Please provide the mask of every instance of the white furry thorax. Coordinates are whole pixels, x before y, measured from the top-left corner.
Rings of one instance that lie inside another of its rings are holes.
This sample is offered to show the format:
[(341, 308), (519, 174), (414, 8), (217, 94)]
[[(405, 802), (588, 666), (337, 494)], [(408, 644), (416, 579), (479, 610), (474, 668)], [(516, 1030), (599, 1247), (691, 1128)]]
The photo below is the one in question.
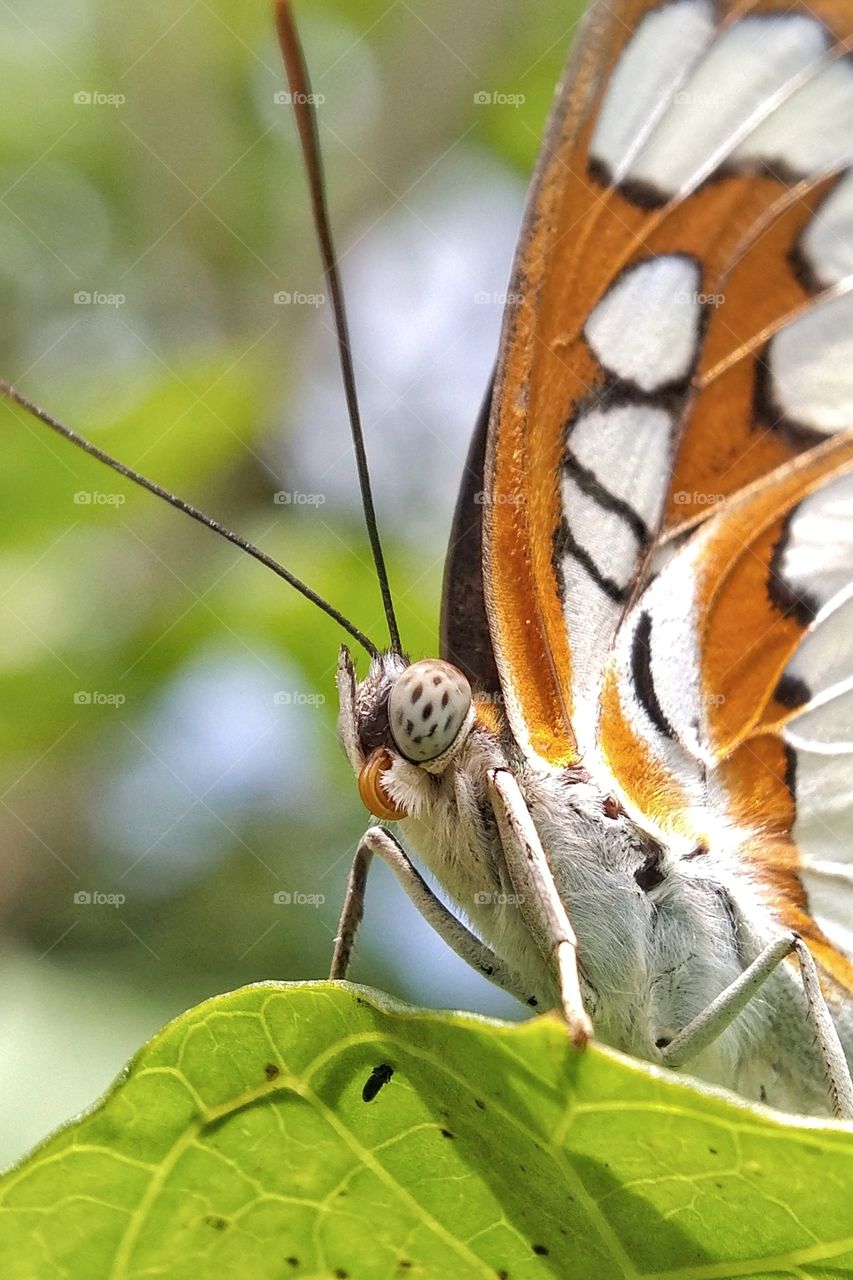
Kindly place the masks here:
[[(731, 853), (739, 834), (721, 830), (719, 841), (694, 850), (671, 847), (641, 828), (582, 770), (558, 770), (522, 755), (497, 709), (478, 715), (466, 740), (440, 776), (406, 760), (396, 750), (388, 728), (387, 703), (392, 683), (407, 664), (403, 657), (387, 654), (373, 660), (366, 679), (358, 683), (347, 655), (339, 667), (340, 737), (356, 774), (375, 747), (387, 749), (391, 763), (382, 780), (386, 792), (408, 815), (397, 824), (405, 840), (464, 919), (526, 983), (540, 1010), (556, 1006), (556, 986), (526, 927), (508, 875), (487, 792), (487, 770), (505, 766), (515, 774), (542, 843), (557, 888), (577, 935), (580, 976), (585, 1003), (599, 1039), (651, 1061), (659, 1057), (659, 1048), (698, 1015), (748, 965), (771, 935), (770, 917)], [(758, 999), (689, 1069), (709, 1080), (783, 1105), (804, 1104), (797, 1075), (812, 1068), (806, 1041), (789, 1056), (789, 1069), (773, 1060), (778, 1021), (770, 1003)], [(792, 974), (786, 969), (768, 983), (768, 995), (777, 994), (786, 1027), (805, 1027)], [(816, 1079), (811, 1108), (821, 1110), (821, 1080)]]

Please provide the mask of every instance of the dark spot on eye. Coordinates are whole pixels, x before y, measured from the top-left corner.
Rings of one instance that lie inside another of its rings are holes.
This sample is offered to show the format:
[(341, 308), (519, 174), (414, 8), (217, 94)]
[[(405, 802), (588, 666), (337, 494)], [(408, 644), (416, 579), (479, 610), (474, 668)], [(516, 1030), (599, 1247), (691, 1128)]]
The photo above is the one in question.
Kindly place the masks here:
[(603, 813), (610, 819), (617, 819), (623, 812), (621, 806), (616, 798), (612, 796), (606, 796), (602, 803)]
[(671, 1037), (663, 1036), (665, 1037), (659, 1037), (655, 1042), (656, 1047), (660, 1049), (666, 1048), (671, 1042)]
[(534, 1253), (540, 1256), (548, 1256), (549, 1252), (548, 1248), (541, 1244), (534, 1244), (532, 1247)]
[(435, 674), (432, 679), (433, 685), (437, 687), (442, 683), (442, 676), (438, 674)]
[(218, 1231), (224, 1231), (229, 1225), (228, 1220), (223, 1217), (216, 1215), (207, 1215), (204, 1220), (206, 1224)]
[(665, 875), (661, 865), (662, 859), (662, 850), (656, 848), (646, 858), (642, 865), (635, 871), (634, 876), (636, 883), (646, 893), (664, 881)]
[(412, 691), (411, 698), (412, 703), (417, 703), (419, 700), (423, 693), (423, 686), (422, 682), (419, 682)]
[(446, 708), (449, 702), (450, 697), (449, 693), (446, 689), (442, 695), (441, 703), (442, 708)]
[(268, 1081), (275, 1080), (280, 1074), (280, 1069), (275, 1063), (267, 1063), (264, 1068), (264, 1073)]
[(413, 732), (414, 728), (414, 722), (411, 720), (406, 720), (406, 731), (407, 735), (411, 736)]
[(535, 997), (530, 997), (526, 1002), (528, 1006), (533, 1007), (538, 1007), (538, 999)]
[(759, 1100), (763, 1103), (767, 1103), (767, 1094), (765, 1086), (761, 1084), (759, 1092)]
[(433, 710), (433, 706), (432, 702), (427, 702), (422, 710), (422, 719), (425, 721), (429, 720), (432, 715)]
[(447, 718), (444, 725), (444, 731), (447, 732), (454, 721), (454, 715), (452, 712)]
[(405, 716), (403, 710), (398, 710), (396, 717), (396, 722), (398, 727), (402, 727), (405, 721)]
[(448, 1129), (442, 1128), (440, 1132), (442, 1136), (446, 1139), (454, 1139), (455, 1135)]

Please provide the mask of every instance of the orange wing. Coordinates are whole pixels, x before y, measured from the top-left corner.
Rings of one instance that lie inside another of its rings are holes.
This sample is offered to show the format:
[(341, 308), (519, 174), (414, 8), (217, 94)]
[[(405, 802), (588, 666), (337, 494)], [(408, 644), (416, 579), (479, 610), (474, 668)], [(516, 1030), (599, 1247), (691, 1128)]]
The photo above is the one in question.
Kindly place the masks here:
[(642, 2), (593, 6), (574, 54), (543, 145), (511, 289), (487, 440), (483, 520), (484, 594), (492, 644), (513, 730), (522, 747), (556, 765), (597, 758), (597, 709), (607, 657), (626, 609), (647, 576), (655, 547), (708, 518), (711, 507), (853, 423), (852, 311), (848, 291), (853, 273), (853, 189), (844, 169), (853, 154), (853, 67), (844, 55), (853, 35), (853, 3), (772, 5), (676, 0), (658, 7)]

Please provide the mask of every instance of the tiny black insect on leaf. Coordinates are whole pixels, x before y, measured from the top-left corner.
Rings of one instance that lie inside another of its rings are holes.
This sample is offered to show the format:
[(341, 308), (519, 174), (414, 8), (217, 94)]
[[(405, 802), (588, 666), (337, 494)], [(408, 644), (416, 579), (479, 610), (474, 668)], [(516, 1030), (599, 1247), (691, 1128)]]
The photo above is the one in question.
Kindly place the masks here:
[(389, 1082), (393, 1074), (393, 1068), (387, 1064), (381, 1064), (374, 1067), (362, 1090), (362, 1098), (364, 1102), (370, 1102), (374, 1100), (383, 1086)]

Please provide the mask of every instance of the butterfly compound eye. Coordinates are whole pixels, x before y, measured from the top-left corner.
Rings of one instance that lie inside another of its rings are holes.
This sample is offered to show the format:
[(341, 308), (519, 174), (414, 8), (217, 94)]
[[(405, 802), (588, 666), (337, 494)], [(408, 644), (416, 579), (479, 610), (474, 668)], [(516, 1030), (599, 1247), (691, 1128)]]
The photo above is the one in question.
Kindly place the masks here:
[(401, 754), (413, 763), (431, 761), (443, 754), (455, 741), (466, 722), (472, 699), (471, 687), (465, 676), (449, 663), (438, 659), (427, 659), (411, 664), (396, 680), (389, 698), (389, 720), (392, 737)]

